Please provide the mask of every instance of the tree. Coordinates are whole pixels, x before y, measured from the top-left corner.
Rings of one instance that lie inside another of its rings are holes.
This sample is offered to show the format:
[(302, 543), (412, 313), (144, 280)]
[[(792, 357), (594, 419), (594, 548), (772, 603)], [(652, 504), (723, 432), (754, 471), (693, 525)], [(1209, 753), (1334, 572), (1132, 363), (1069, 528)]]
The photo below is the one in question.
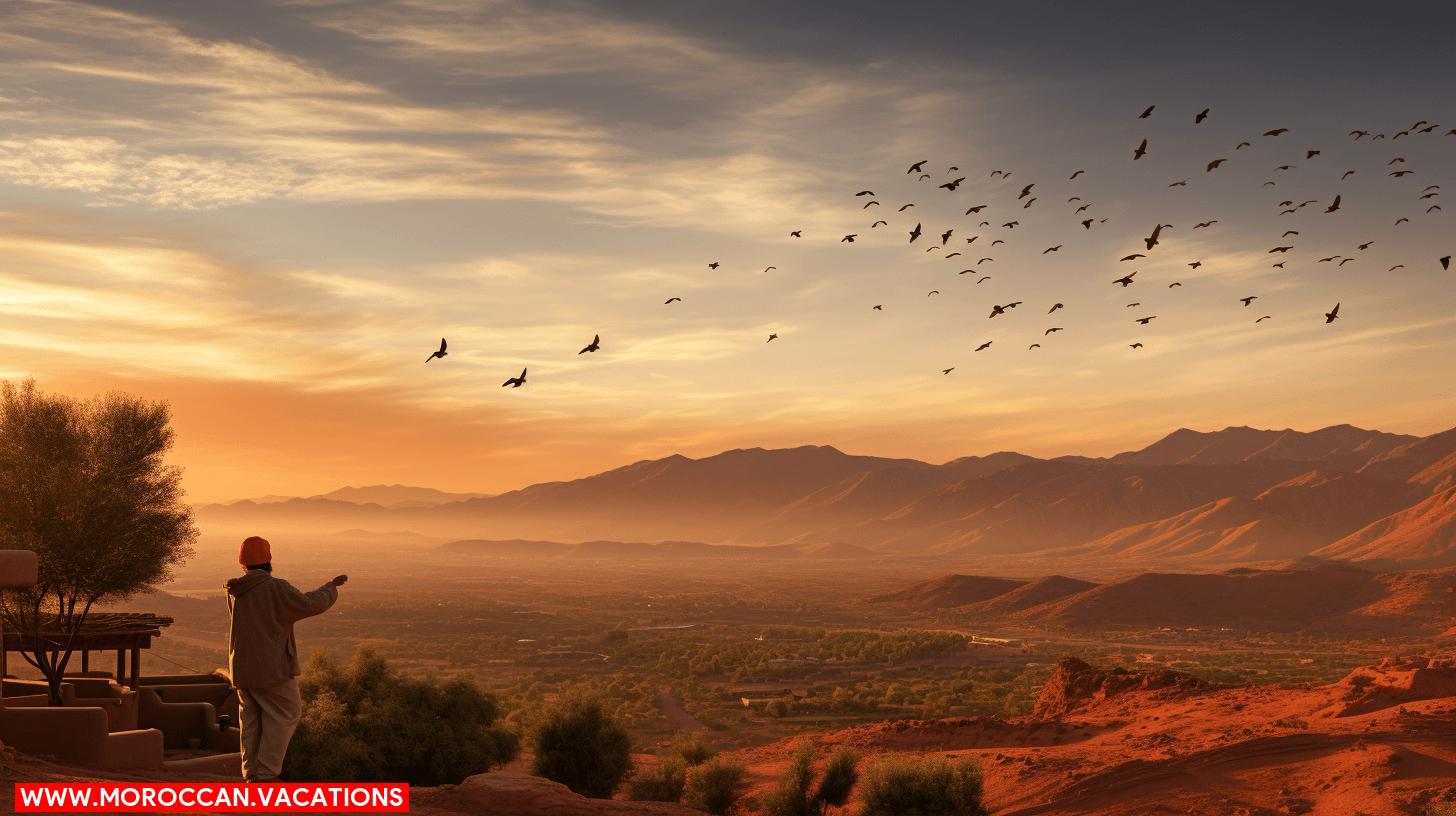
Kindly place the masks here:
[(4, 590), (1, 613), (14, 629), (32, 634), (37, 648), (23, 655), (47, 677), (50, 705), (60, 705), (60, 684), (72, 653), (74, 639), (95, 603), (125, 601), (137, 593), (151, 592), (172, 579), (174, 567), (192, 555), (197, 532), (180, 483), (182, 469), (162, 463), (173, 442), (169, 406), (117, 392), (87, 400), (40, 393), (31, 379), (17, 386), (7, 381), (0, 392), (0, 548), (34, 550), (39, 557), (39, 581), (32, 588)]
[(763, 802), (769, 816), (821, 816), (827, 812), (829, 807), (842, 807), (848, 800), (858, 777), (857, 770), (858, 757), (851, 749), (843, 748), (832, 754), (817, 788), (813, 785), (816, 773), (813, 767), (814, 747), (806, 744), (794, 754), (789, 767), (780, 779), (778, 788), (765, 796)]
[(531, 743), (534, 754), (531, 773), (563, 784), (576, 793), (592, 798), (609, 798), (633, 768), (631, 756), (632, 738), (624, 724), (608, 713), (601, 697), (582, 690), (574, 690), (564, 694), (544, 710), (532, 733)]
[(941, 756), (925, 756), (917, 758), (892, 756), (874, 762), (868, 766), (861, 786), (862, 816), (903, 816), (907, 814), (920, 814), (924, 816), (981, 816), (986, 812), (982, 804), (983, 784), (980, 764), (973, 758), (966, 758), (953, 765)]
[(456, 675), (442, 681), (436, 676), (401, 677), (374, 646), (360, 646), (347, 666), (339, 666), (323, 651), (315, 651), (298, 682), (304, 712), (286, 755), (283, 776), (292, 782), (403, 782), (415, 785), (459, 784), (468, 776), (488, 772), (493, 765), (511, 761), (519, 753), (519, 735), (498, 724), (504, 713), (495, 698), (467, 676)]
[(746, 770), (742, 764), (716, 757), (691, 770), (689, 776), (685, 802), (689, 807), (717, 816), (724, 816), (735, 806), (741, 794), (742, 783)]

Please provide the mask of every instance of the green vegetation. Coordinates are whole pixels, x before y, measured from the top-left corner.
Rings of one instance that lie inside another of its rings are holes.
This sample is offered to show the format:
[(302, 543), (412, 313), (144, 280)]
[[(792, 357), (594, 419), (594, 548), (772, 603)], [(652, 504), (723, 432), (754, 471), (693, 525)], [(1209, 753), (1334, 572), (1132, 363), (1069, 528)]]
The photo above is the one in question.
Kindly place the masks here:
[(496, 724), (503, 714), (495, 698), (466, 677), (401, 677), (373, 647), (360, 646), (349, 665), (340, 667), (325, 653), (315, 652), (299, 681), (304, 714), (291, 742), (282, 774), (290, 782), (406, 782), (412, 785), (458, 784), (468, 776), (486, 772), (494, 765), (515, 759), (521, 742), (515, 733)]
[(689, 776), (689, 784), (684, 803), (693, 808), (715, 816), (725, 816), (738, 801), (746, 769), (743, 765), (716, 757), (693, 769)]
[(795, 753), (788, 769), (780, 779), (778, 787), (763, 798), (762, 803), (769, 816), (822, 816), (831, 807), (842, 807), (849, 797), (857, 780), (857, 755), (849, 749), (841, 749), (830, 758), (818, 787), (813, 786), (816, 774), (813, 767), (814, 747), (806, 745)]
[(586, 690), (577, 689), (568, 692), (545, 707), (531, 735), (531, 745), (534, 755), (531, 773), (563, 784), (575, 792), (591, 798), (609, 798), (633, 769), (631, 756), (632, 738), (626, 726), (608, 712), (602, 699)]
[(673, 748), (688, 766), (696, 767), (711, 759), (714, 753), (707, 745), (700, 734), (696, 732), (683, 731), (679, 733), (673, 741)]
[(666, 761), (654, 771), (637, 776), (629, 783), (628, 798), (635, 801), (677, 802), (681, 800), (686, 788), (687, 780), (687, 764), (680, 760), (671, 759)]
[(867, 768), (861, 788), (862, 816), (980, 816), (986, 812), (982, 805), (983, 785), (981, 768), (974, 758), (965, 758), (954, 765), (940, 756), (927, 756), (918, 758), (888, 757), (873, 762)]

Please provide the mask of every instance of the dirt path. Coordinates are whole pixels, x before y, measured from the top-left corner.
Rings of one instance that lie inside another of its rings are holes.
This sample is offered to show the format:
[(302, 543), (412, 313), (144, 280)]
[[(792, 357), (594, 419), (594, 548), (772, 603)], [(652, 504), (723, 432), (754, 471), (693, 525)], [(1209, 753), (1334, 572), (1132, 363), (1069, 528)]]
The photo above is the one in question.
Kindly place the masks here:
[(670, 686), (664, 686), (660, 688), (659, 703), (661, 710), (674, 727), (682, 730), (693, 731), (707, 730), (705, 726), (690, 715), (682, 708), (672, 695)]

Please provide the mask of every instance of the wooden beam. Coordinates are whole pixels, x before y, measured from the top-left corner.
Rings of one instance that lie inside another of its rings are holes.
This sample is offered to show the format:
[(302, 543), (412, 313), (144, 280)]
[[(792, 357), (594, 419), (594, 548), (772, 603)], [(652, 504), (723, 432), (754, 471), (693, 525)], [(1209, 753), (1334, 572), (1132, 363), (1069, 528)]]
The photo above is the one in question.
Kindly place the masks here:
[(126, 668), (125, 649), (117, 649), (117, 658), (116, 681), (119, 685), (124, 683), (126, 675)]
[(140, 653), (141, 649), (140, 645), (133, 645), (131, 652), (131, 658), (132, 662), (130, 680), (130, 687), (134, 692), (139, 690), (140, 662)]
[(81, 668), (83, 674), (89, 673), (89, 650), (82, 650), (81, 655)]

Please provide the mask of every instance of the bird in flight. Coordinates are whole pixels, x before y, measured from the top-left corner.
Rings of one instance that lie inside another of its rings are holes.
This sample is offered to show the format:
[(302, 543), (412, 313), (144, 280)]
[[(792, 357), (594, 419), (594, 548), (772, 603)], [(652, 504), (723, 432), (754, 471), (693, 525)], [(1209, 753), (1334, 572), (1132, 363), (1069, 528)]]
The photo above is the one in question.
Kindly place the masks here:
[(1418, 133), (1424, 133), (1432, 131), (1440, 125), (1431, 125), (1427, 127), (1419, 130)]
[(1200, 224), (1195, 225), (1194, 229), (1201, 228), (1205, 228), (1210, 226), (1213, 224), (1219, 222), (1216, 220), (1211, 220), (1213, 221), (1198, 223)]
[(1044, 335), (1045, 336), (1058, 331), (1064, 330), (1064, 327), (1052, 327), (1045, 330)]
[(1224, 162), (1228, 159), (1219, 159), (1211, 162), (1207, 165), (1206, 172), (1211, 172), (1211, 170), (1216, 168), (1220, 166)]
[(923, 165), (928, 162), (928, 160), (924, 160), (914, 164), (907, 170), (907, 174), (915, 173), (920, 172)]
[(1338, 302), (1331, 312), (1325, 314), (1327, 324), (1333, 322), (1337, 318), (1340, 305)]
[(1069, 177), (1069, 180), (1073, 180), (1080, 174), (1087, 172), (1084, 170), (1080, 170), (1075, 172), (1072, 176)]
[(1440, 189), (1439, 185), (1430, 185), (1421, 192), (1426, 192), (1433, 189)]
[(916, 206), (912, 203), (904, 205), (896, 212), (902, 212), (906, 209), (914, 206)]
[(1090, 230), (1090, 225), (1093, 221), (1093, 219), (1088, 219), (1081, 222), (1085, 229)]
[(1138, 258), (1146, 257), (1146, 255), (1138, 254), (1133, 254), (1120, 259), (1120, 261), (1125, 261), (1132, 260)]
[(719, 264), (718, 262), (713, 262), (708, 265), (709, 269), (714, 269), (718, 268)]
[(1398, 177), (1396, 178), (1402, 177), (1405, 175), (1411, 174), (1415, 171), (1406, 170), (1389, 173), (1388, 176)]
[(954, 367), (943, 370), (943, 374), (949, 375), (948, 374), (955, 369), (954, 368)]
[(1135, 322), (1146, 325), (1153, 319), (1157, 316), (1150, 316), (1148, 317), (1140, 318), (1135, 320)]
[(997, 244), (1001, 243), (1005, 243), (1005, 241), (1001, 239), (996, 239), (998, 240), (993, 240), (991, 246), (995, 246)]
[(770, 266), (765, 269), (764, 272), (765, 273), (768, 271), (776, 269), (776, 266)]
[(1329, 257), (1320, 259), (1316, 262), (1330, 262), (1342, 256), (1337, 255)]
[(1356, 131), (1351, 131), (1349, 135), (1355, 136), (1356, 141), (1363, 136), (1367, 136), (1370, 135), (1368, 131), (1358, 130)]
[(1128, 304), (1127, 303), (1127, 308), (1132, 308), (1141, 305), (1140, 302), (1136, 302)]
[(1370, 241), (1360, 245), (1358, 245), (1358, 249), (1363, 250), (1374, 243), (1374, 241)]
[(1115, 283), (1121, 283), (1125, 288), (1133, 282), (1132, 278), (1137, 272), (1135, 271), (1123, 277), (1112, 281)]
[(969, 215), (973, 213), (978, 213), (988, 205), (978, 205), (967, 210), (965, 214)]
[(1130, 348), (1136, 348), (1143, 347), (1143, 344), (1139, 342), (1139, 343), (1130, 344)]
[(1271, 181), (1267, 182), (1266, 182), (1261, 186), (1277, 186), (1275, 182)]
[(1346, 258), (1348, 259), (1341, 260), (1339, 264), (1336, 266), (1342, 266), (1344, 263), (1349, 262), (1355, 260), (1352, 258)]
[(992, 258), (987, 257), (989, 258), (983, 258), (978, 261), (977, 265), (986, 261), (991, 260), (995, 260)]
[(1392, 164), (1399, 162), (1404, 164), (1406, 160), (1402, 157), (1395, 157), (1391, 161), (1387, 163), (1387, 166), (1394, 165)]
[(1410, 131), (1406, 130), (1408, 131), (1403, 131), (1395, 134), (1391, 139), (1393, 141), (1399, 138), (1404, 135), (1409, 135)]
[(442, 338), (440, 349), (431, 354), (427, 359), (426, 362), (427, 363), (436, 358), (442, 358), (448, 354), (446, 350), (447, 346), (446, 340)]
[(910, 238), (909, 242), (912, 243), (921, 236), (921, 224), (917, 222), (917, 226), (910, 233)]
[(967, 244), (975, 242), (974, 241), (980, 236), (973, 236), (973, 237), (965, 239)]
[(1023, 206), (1024, 209), (1029, 208), (1034, 201), (1038, 199), (1032, 198), (1026, 202)]
[(1248, 296), (1250, 297), (1240, 298), (1246, 307), (1250, 304), (1253, 299), (1257, 299), (1257, 296)]
[(1186, 184), (1189, 179), (1185, 179), (1185, 180), (1178, 182), (1173, 183), (1168, 185), (1169, 187), (1178, 186), (1186, 186)]
[(1430, 207), (1428, 207), (1427, 214), (1433, 210), (1441, 210), (1442, 208), (1438, 205), (1433, 205)]
[(855, 237), (859, 234), (848, 234), (841, 239), (841, 242), (854, 242)]
[(991, 279), (991, 276), (985, 276), (976, 281), (977, 285), (985, 280)]
[(1282, 246), (1280, 247), (1276, 247), (1270, 250), (1269, 254), (1276, 252), (1286, 252), (1294, 247), (1290, 246)]
[(1341, 180), (1343, 181), (1346, 176), (1353, 174), (1357, 171), (1351, 170), (1347, 171), (1342, 175)]
[(1272, 316), (1266, 315), (1256, 320), (1256, 324), (1261, 321), (1265, 319), (1271, 319)]
[(1325, 212), (1330, 213), (1335, 211), (1339, 209), (1341, 200), (1341, 196), (1337, 195), (1333, 203), (1329, 206)]
[(1156, 105), (1148, 107), (1138, 118), (1148, 118)]
[(1449, 255), (1438, 259), (1442, 266), (1444, 270), (1449, 270), (1450, 260), (1451, 262), (1451, 256)]
[(1191, 268), (1196, 269), (1203, 264), (1201, 261), (1196, 261), (1188, 264)]
[(1288, 128), (1279, 128), (1270, 131), (1263, 134), (1265, 136), (1277, 136), (1280, 134), (1289, 130)]
[(1286, 262), (1282, 262), (1271, 265), (1274, 268), (1284, 268)]
[(872, 205), (878, 205), (881, 203), (873, 200), (866, 203), (861, 209), (866, 209)]
[(522, 373), (517, 377), (513, 377), (502, 383), (502, 387), (509, 386), (517, 388), (524, 384), (526, 380), (527, 369), (524, 367)]
[(580, 354), (590, 352), (596, 352), (600, 346), (600, 340), (599, 335), (594, 335), (594, 339), (589, 345), (578, 352)]
[(988, 348), (992, 343), (992, 341), (988, 341), (977, 348), (974, 350), (978, 352), (981, 350)]
[(931, 178), (930, 174), (924, 174), (920, 176), (918, 180), (923, 180)]
[(665, 301), (664, 305), (669, 304), (674, 301), (681, 301), (681, 297), (674, 297)]
[(778, 338), (778, 335), (775, 333), (771, 333), (768, 338), (769, 339), (765, 342), (770, 342), (773, 340)]
[(1019, 221), (1014, 221), (1001, 225), (1006, 228), (1010, 228), (1014, 229), (1015, 226), (1019, 225)]
[(1155, 228), (1150, 237), (1145, 239), (1144, 238), (1147, 250), (1151, 251), (1152, 248), (1159, 243), (1158, 237), (1164, 225), (1158, 224)]
[(939, 294), (939, 290), (933, 290), (929, 292), (928, 292), (927, 296), (933, 295), (935, 294)]
[(1402, 264), (1391, 267), (1388, 271), (1392, 271), (1397, 268), (1404, 268), (1404, 264)]
[(790, 233), (791, 237), (802, 237), (801, 232), (803, 230), (795, 230)]
[(1043, 254), (1046, 254), (1050, 252), (1057, 251), (1063, 246), (1058, 244), (1057, 246), (1048, 248), (1049, 249), (1044, 250)]
[(1146, 152), (1147, 144), (1147, 140), (1143, 139), (1139, 147), (1134, 152), (1134, 160), (1140, 159)]
[(1275, 168), (1275, 171), (1291, 169), (1297, 167), (1293, 165), (1286, 165), (1280, 166)]
[(1027, 196), (1034, 185), (1034, 183), (1025, 186), (1018, 197), (1018, 200)]
[(1029, 350), (1039, 347), (1040, 347), (1040, 344), (1031, 344), (1028, 349)]
[(1422, 200), (1437, 196), (1440, 194), (1438, 193), (1429, 193), (1422, 196), (1417, 200)]
[(1246, 142), (1242, 142), (1237, 146), (1236, 146), (1235, 150), (1240, 149), (1244, 146), (1251, 146), (1250, 142), (1244, 141)]
[(1321, 150), (1306, 150), (1306, 157), (1307, 161), (1316, 155), (1321, 155)]
[(1195, 123), (1201, 123), (1208, 115), (1210, 109), (1204, 109), (1201, 113), (1197, 114), (1195, 118)]
[(961, 255), (961, 253), (959, 252), (954, 252), (944, 257), (947, 259)]
[(944, 246), (948, 240), (948, 239), (953, 233), (953, 229), (949, 229), (944, 233), (942, 235), (942, 245)]
[(1181, 286), (1183, 285), (1179, 282), (1176, 282), (1169, 284), (1168, 288), (1172, 288), (1176, 286)]
[(993, 309), (991, 313), (988, 317), (993, 318), (999, 314), (1004, 314), (1006, 309), (1013, 308), (1021, 303), (1017, 302), (1010, 303), (1004, 306), (998, 305), (993, 305)]
[(990, 172), (990, 176), (993, 177), (998, 174), (1003, 174), (1003, 171), (998, 170)]
[(882, 305), (876, 305), (872, 307), (872, 310), (882, 310)]
[(857, 196), (863, 196), (868, 195), (873, 196), (875, 195), (872, 191), (867, 190), (854, 194)]
[(1312, 203), (1317, 203), (1317, 200), (1309, 200), (1298, 205), (1296, 209), (1301, 208), (1306, 205)]
[(1056, 311), (1057, 309), (1064, 308), (1064, 305), (1061, 303), (1055, 303), (1052, 307), (1047, 314), (1050, 314)]
[(1299, 235), (1299, 232), (1292, 230), (1287, 230), (1281, 237), (1285, 237), (1291, 234)]
[(957, 188), (965, 179), (963, 176), (945, 184), (939, 185), (940, 188), (944, 188), (954, 192)]
[(879, 220), (874, 223), (871, 228), (877, 227), (877, 226), (882, 224), (887, 225), (887, 221)]
[(1402, 218), (1395, 222), (1395, 225), (1398, 225), (1399, 223), (1409, 221), (1409, 219), (1407, 218)]
[(1086, 209), (1090, 208), (1090, 205), (1083, 205), (1077, 209), (1074, 213), (1074, 215), (1083, 211)]

